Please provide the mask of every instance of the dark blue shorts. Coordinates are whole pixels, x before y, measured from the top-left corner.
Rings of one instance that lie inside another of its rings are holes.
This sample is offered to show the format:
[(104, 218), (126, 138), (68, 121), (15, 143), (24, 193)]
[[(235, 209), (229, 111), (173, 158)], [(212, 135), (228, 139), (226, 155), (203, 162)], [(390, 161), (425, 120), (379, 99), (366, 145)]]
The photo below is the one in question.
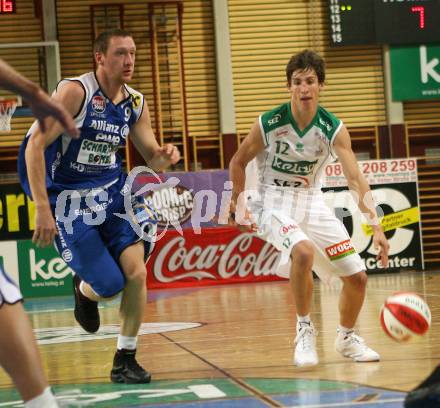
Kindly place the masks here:
[[(94, 201), (100, 205), (88, 205), (83, 194), (75, 199), (68, 198), (65, 202), (65, 206), (59, 206), (57, 210), (53, 209), (57, 223), (58, 233), (55, 239), (56, 246), (63, 259), (74, 272), (83, 280), (89, 284), (97, 294), (103, 297), (112, 297), (125, 287), (125, 277), (119, 263), (119, 257), (124, 249), (140, 240), (129, 221), (121, 218), (114, 214), (125, 214), (124, 203), (124, 197), (120, 192), (124, 183), (122, 179), (103, 191), (107, 192), (108, 200), (102, 200), (102, 196), (93, 196)], [(150, 253), (150, 243), (144, 240), (145, 257)], [(94, 218), (97, 225), (90, 225), (90, 218)], [(64, 209), (64, 214), (59, 210)]]

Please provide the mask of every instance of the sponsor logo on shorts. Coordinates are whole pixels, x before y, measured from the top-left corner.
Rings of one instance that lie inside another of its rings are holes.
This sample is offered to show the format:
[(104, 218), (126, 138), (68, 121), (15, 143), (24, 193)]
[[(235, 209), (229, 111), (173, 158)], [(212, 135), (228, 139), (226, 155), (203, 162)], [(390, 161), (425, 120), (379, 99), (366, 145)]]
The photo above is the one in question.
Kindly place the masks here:
[(66, 249), (61, 253), (62, 257), (65, 262), (69, 262), (72, 261), (73, 257), (73, 255), (70, 249)]
[(105, 98), (99, 95), (95, 95), (92, 99), (92, 109), (97, 113), (102, 113), (105, 111), (106, 107), (106, 103)]
[(59, 225), (58, 220), (58, 216), (56, 216), (56, 226), (58, 234), (58, 235), (62, 248), (67, 248), (67, 244), (64, 237), (62, 230)]
[(294, 224), (290, 224), (286, 225), (282, 225), (279, 232), (281, 236), (284, 236), (293, 231), (299, 228), (298, 227), (298, 226)]
[(325, 249), (326, 252), (331, 261), (334, 261), (343, 258), (352, 254), (356, 253), (356, 252), (352, 244), (350, 239), (349, 239), (347, 240), (346, 240), (326, 248)]

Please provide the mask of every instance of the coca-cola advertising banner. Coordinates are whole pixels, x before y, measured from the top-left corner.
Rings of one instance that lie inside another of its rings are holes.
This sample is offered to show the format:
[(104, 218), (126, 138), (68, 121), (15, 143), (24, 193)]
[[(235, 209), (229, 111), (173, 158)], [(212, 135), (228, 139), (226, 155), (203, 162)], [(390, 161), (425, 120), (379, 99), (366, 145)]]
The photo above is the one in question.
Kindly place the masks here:
[(175, 287), (204, 286), (222, 284), (280, 280), (281, 278), (275, 274), (276, 266), (279, 260), (279, 253), (269, 244), (250, 233), (242, 233), (237, 228), (229, 227), (218, 227), (216, 228), (204, 228), (202, 234), (197, 234), (189, 229), (184, 230), (182, 235), (173, 230), (169, 230), (157, 243), (152, 255), (147, 262), (147, 285), (149, 289), (155, 289)]

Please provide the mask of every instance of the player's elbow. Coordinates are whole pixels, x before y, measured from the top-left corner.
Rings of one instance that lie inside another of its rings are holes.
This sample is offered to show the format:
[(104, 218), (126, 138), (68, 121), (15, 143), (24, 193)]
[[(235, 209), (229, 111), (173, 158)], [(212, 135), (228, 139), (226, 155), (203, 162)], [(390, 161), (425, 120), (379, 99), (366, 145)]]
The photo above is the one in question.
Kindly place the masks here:
[(242, 170), (244, 171), (245, 168), (247, 163), (243, 162), (245, 161), (239, 158), (241, 157), (236, 153), (231, 159), (231, 160), (229, 164), (229, 170), (232, 174), (233, 173), (237, 171)]
[(36, 157), (43, 153), (44, 151), (44, 145), (35, 135), (31, 135), (27, 143), (26, 148), (25, 154), (26, 160), (29, 163)]

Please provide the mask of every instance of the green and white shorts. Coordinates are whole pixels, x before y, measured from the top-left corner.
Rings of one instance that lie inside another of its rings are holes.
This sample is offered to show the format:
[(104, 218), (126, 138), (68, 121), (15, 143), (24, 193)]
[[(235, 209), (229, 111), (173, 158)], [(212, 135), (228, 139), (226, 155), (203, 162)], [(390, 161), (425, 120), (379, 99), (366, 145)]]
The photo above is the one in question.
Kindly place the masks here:
[(310, 191), (304, 190), (290, 192), (281, 196), (279, 192), (266, 191), (256, 200), (249, 199), (248, 205), (258, 228), (258, 237), (270, 243), (281, 252), (280, 266), (288, 263), (293, 249), (300, 241), (310, 240), (315, 248), (313, 270), (323, 281), (330, 282), (334, 277), (349, 276), (365, 270), (365, 265), (353, 245), (346, 229), (342, 222), (337, 218), (332, 210), (325, 204), (322, 192), (317, 190)]

